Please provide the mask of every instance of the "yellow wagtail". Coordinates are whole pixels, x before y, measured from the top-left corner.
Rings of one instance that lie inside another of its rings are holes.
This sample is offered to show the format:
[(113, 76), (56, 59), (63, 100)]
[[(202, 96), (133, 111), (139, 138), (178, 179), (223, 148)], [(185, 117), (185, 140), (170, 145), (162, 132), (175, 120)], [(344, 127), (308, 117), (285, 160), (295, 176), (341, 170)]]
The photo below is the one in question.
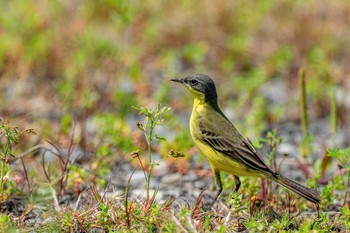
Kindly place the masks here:
[(239, 176), (249, 176), (265, 178), (272, 180), (303, 197), (309, 201), (318, 205), (320, 200), (318, 191), (304, 186), (283, 176), (280, 172), (273, 171), (269, 168), (249, 141), (242, 136), (219, 108), (217, 100), (217, 94), (215, 85), (212, 79), (206, 75), (200, 74), (195, 74), (182, 79), (172, 79), (170, 80), (185, 85), (192, 94), (194, 98), (194, 103), (190, 121), (190, 129), (191, 135), (196, 145), (208, 161), (213, 171), (218, 189), (211, 206), (215, 203), (222, 190), (222, 185), (220, 173), (222, 171), (233, 175), (235, 180), (235, 190), (238, 191), (240, 184)]

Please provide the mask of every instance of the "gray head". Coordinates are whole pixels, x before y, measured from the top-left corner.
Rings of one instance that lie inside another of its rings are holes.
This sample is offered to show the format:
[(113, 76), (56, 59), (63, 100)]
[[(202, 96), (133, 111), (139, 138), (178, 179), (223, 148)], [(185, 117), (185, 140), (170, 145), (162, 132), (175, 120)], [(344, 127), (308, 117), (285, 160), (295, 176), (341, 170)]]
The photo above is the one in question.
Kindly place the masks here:
[(217, 105), (217, 94), (215, 85), (213, 81), (209, 76), (202, 74), (194, 74), (189, 76), (182, 79), (171, 79), (171, 82), (172, 81), (184, 84), (191, 92), (194, 96), (195, 98), (199, 98), (203, 96), (204, 94), (205, 100), (206, 102), (212, 105)]

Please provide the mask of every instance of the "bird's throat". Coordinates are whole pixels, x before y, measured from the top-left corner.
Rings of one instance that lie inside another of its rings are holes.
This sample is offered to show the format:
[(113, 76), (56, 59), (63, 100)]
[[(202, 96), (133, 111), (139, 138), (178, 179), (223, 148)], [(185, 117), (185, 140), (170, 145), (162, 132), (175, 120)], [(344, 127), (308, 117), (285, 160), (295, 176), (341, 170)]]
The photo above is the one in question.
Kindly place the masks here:
[(206, 103), (205, 104), (205, 99), (203, 98), (195, 98), (194, 101), (193, 108), (193, 112), (199, 113), (203, 111), (204, 108)]

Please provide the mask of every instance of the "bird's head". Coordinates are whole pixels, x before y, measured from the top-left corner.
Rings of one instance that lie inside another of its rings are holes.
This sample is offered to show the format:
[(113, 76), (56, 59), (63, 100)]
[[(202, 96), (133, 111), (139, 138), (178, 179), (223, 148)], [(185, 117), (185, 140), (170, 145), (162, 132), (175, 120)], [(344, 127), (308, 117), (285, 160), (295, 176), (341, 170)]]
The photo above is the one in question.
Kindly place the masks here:
[(196, 74), (183, 78), (184, 79), (179, 78), (171, 79), (171, 81), (177, 82), (182, 84), (186, 86), (188, 90), (192, 93), (194, 97), (198, 99), (203, 100), (207, 103), (217, 105), (217, 94), (215, 85), (213, 81), (209, 76), (202, 74)]

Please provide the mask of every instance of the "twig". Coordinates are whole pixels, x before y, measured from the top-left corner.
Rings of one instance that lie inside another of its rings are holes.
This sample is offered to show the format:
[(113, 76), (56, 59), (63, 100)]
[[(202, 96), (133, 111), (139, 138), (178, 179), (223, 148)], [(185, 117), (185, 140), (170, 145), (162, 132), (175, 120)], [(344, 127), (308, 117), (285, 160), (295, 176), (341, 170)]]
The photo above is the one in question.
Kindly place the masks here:
[(31, 148), (24, 152), (12, 159), (10, 163), (12, 164), (14, 162), (18, 159), (20, 159), (40, 149), (45, 148), (47, 147), (43, 144), (38, 144), (40, 145), (37, 145)]
[(17, 204), (12, 194), (12, 200), (14, 204), (15, 209), (18, 217), (18, 222), (19, 228), (20, 228), (22, 224), (21, 220), (21, 216), (19, 212)]
[(56, 191), (52, 186), (50, 182), (49, 184), (48, 184), (54, 200), (54, 206), (56, 210), (56, 211), (60, 212), (61, 210), (59, 204), (59, 202), (57, 196)]
[(130, 185), (131, 179), (134, 173), (138, 167), (138, 166), (134, 168), (128, 180), (127, 185), (125, 191), (125, 210), (126, 218), (127, 218), (126, 220), (128, 228), (130, 228), (130, 215), (128, 207), (128, 196), (130, 188)]
[(45, 168), (45, 155), (46, 151), (45, 150), (42, 154), (42, 166), (45, 177), (50, 184), (51, 182), (50, 175), (48, 174)]
[(197, 231), (192, 222), (192, 216), (188, 215), (187, 214), (187, 218), (186, 216), (189, 225), (191, 228), (192, 232), (198, 233), (197, 232)]
[(50, 175), (47, 173), (51, 170), (48, 169), (48, 172), (46, 171), (45, 166), (45, 155), (46, 151), (45, 150), (42, 154), (42, 166), (45, 178), (47, 179), (50, 190), (52, 194), (54, 200), (54, 204), (56, 211), (60, 212), (61, 211), (57, 197), (57, 196), (56, 192), (51, 183)]
[(186, 233), (190, 233), (189, 232), (181, 223), (176, 217), (173, 212), (172, 217), (172, 218), (177, 226), (184, 232)]
[(76, 211), (79, 205), (81, 199), (82, 193), (80, 193), (78, 197), (78, 199), (75, 205), (74, 210), (75, 211)]
[(231, 211), (229, 211), (227, 217), (226, 215), (224, 225), (227, 226), (225, 225), (229, 222), (231, 215)]
[(62, 175), (60, 182), (58, 195), (61, 196), (61, 194), (65, 188), (67, 181), (68, 175), (67, 177), (68, 171), (67, 173), (68, 168), (68, 164), (72, 153), (74, 149), (74, 140), (75, 122), (73, 118), (72, 123), (71, 134), (69, 147), (68, 148), (66, 159), (64, 162), (63, 170), (61, 175)]
[(27, 182), (29, 190), (30, 194), (32, 190), (32, 189), (28, 176), (28, 175), (25, 164), (22, 157), (20, 159), (24, 170), (25, 178)]
[(194, 218), (194, 216), (196, 212), (197, 209), (199, 209), (199, 205), (201, 201), (204, 194), (204, 192), (206, 189), (205, 187), (199, 194), (197, 198), (191, 214), (191, 218)]
[(52, 147), (56, 149), (57, 153), (54, 153), (53, 150), (49, 149), (46, 149), (46, 150), (51, 152), (52, 153), (57, 157), (58, 157), (63, 164), (64, 161), (61, 155), (62, 154), (60, 149), (51, 141), (50, 140), (46, 140)]

